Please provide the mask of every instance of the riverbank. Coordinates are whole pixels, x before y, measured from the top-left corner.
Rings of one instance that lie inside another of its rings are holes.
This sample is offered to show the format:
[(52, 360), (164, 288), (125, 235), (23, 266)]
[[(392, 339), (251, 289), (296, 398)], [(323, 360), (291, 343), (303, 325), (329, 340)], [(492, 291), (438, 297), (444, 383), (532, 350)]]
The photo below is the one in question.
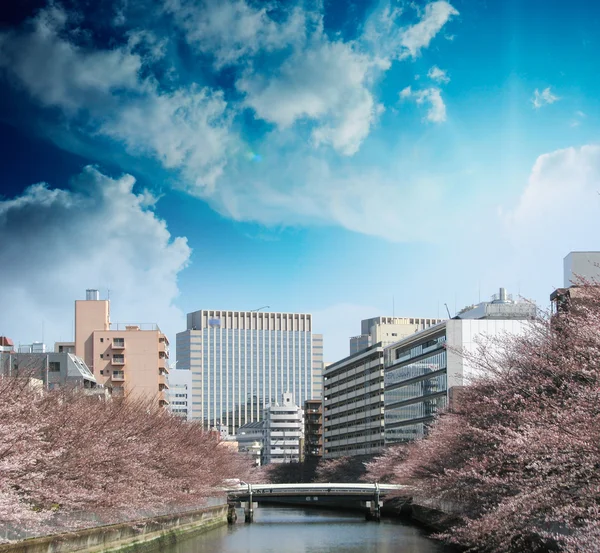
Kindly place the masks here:
[(227, 503), (172, 515), (168, 515), (139, 520), (35, 538), (7, 544), (0, 545), (0, 553), (103, 553), (116, 552), (120, 553), (162, 551), (166, 546), (174, 544), (181, 538), (187, 538), (227, 524)]

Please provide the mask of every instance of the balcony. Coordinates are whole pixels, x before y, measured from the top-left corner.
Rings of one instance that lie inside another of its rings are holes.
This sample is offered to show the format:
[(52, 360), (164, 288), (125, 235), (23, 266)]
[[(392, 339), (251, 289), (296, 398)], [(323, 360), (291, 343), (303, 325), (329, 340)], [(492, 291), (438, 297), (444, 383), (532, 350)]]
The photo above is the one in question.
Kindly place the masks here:
[(113, 370), (111, 376), (111, 381), (115, 382), (118, 381), (122, 382), (125, 381), (125, 375), (124, 371)]
[(164, 340), (163, 339), (159, 339), (158, 349), (159, 353), (159, 355), (163, 355), (167, 358), (169, 358), (169, 347), (168, 343)]
[(125, 365), (125, 357), (122, 355), (114, 355), (111, 359), (111, 364), (114, 365), (121, 365), (119, 366)]
[(124, 338), (114, 338), (112, 342), (112, 348), (120, 350), (125, 348), (125, 342)]
[(167, 394), (165, 391), (159, 391), (158, 398), (160, 407), (164, 407), (170, 404), (169, 403), (169, 402)]

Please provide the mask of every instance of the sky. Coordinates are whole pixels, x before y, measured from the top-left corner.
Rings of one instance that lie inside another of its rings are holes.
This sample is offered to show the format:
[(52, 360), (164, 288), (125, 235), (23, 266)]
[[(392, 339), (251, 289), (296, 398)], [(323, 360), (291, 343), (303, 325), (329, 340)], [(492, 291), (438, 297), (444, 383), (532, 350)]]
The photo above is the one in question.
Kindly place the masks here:
[(600, 6), (583, 0), (411, 1), (108, 0), (104, 2), (26, 0), (0, 10), (0, 334), (19, 342), (72, 340), (74, 304), (91, 287), (110, 299), (112, 322), (156, 322), (174, 343), (176, 333), (185, 329), (185, 313), (201, 309), (295, 311), (313, 313), (314, 330), (325, 334), (325, 359), (332, 362), (348, 354), (348, 338), (360, 332), (360, 319), (376, 316), (441, 317), (491, 296), (501, 286), (546, 308), (550, 292), (562, 285), (562, 259), (571, 250), (600, 250), (600, 76), (598, 69)]

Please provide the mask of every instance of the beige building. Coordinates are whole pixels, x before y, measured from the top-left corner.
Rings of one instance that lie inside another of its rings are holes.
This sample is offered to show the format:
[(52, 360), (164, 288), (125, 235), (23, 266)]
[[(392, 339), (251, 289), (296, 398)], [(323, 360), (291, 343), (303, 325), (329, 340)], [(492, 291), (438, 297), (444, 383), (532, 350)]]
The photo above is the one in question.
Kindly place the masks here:
[(125, 325), (110, 325), (110, 300), (100, 300), (98, 290), (86, 290), (86, 300), (76, 300), (75, 305), (75, 354), (83, 359), (98, 381), (110, 390), (113, 397), (121, 397), (126, 395), (136, 398), (156, 397), (162, 407), (168, 404), (168, 371), (169, 343), (167, 338), (156, 325), (129, 324)]

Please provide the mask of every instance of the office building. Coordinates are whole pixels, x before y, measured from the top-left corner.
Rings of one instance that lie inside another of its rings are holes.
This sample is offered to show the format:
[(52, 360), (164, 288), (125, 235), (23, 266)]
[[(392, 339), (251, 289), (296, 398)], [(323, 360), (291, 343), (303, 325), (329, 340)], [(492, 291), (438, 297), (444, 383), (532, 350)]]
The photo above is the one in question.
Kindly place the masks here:
[(323, 412), (323, 457), (327, 459), (345, 456), (376, 454), (384, 446), (384, 347), (380, 344), (376, 344), (328, 366), (324, 373)]
[(490, 302), (483, 302), (462, 312), (451, 320), (444, 321), (401, 340), (385, 349), (385, 419), (385, 443), (392, 443), (412, 440), (423, 436), (427, 430), (427, 426), (434, 418), (437, 412), (448, 404), (449, 400), (473, 373), (469, 365), (460, 352), (476, 352), (478, 338), (503, 333), (520, 333), (527, 327), (527, 321), (536, 317), (536, 306), (529, 303), (513, 301), (503, 288)]
[(322, 401), (318, 399), (306, 400), (304, 406), (304, 419), (305, 423), (304, 430), (304, 460), (307, 462), (319, 460), (323, 455), (323, 430)]
[(350, 355), (364, 351), (369, 347), (375, 344), (380, 344), (384, 347), (393, 343), (402, 338), (410, 335), (442, 321), (442, 319), (428, 318), (386, 317), (380, 317), (361, 320), (361, 334), (357, 336), (350, 338)]
[(169, 341), (156, 324), (110, 324), (110, 300), (100, 300), (98, 290), (86, 290), (86, 300), (76, 300), (75, 305), (75, 353), (84, 360), (98, 381), (108, 388), (113, 397), (155, 398), (162, 407), (168, 405), (168, 372)]
[(350, 356), (327, 366), (324, 371), (323, 420), (323, 458), (359, 455), (369, 455), (377, 453), (384, 446), (384, 348), (404, 337), (411, 335), (441, 321), (433, 318), (387, 317), (380, 316), (361, 321), (361, 335), (350, 339)]
[(207, 429), (224, 425), (233, 436), (242, 425), (261, 420), (266, 407), (289, 391), (300, 404), (320, 393), (323, 361), (322, 336), (312, 333), (312, 318), (310, 314), (245, 311), (200, 310), (187, 314), (187, 329), (177, 334), (177, 369), (190, 370), (192, 377), (192, 419), (202, 421)]
[(304, 419), (302, 409), (294, 404), (292, 393), (283, 393), (282, 398), (282, 404), (275, 403), (266, 407), (264, 411), (264, 445), (262, 455), (262, 464), (301, 462), (301, 442), (303, 438)]

